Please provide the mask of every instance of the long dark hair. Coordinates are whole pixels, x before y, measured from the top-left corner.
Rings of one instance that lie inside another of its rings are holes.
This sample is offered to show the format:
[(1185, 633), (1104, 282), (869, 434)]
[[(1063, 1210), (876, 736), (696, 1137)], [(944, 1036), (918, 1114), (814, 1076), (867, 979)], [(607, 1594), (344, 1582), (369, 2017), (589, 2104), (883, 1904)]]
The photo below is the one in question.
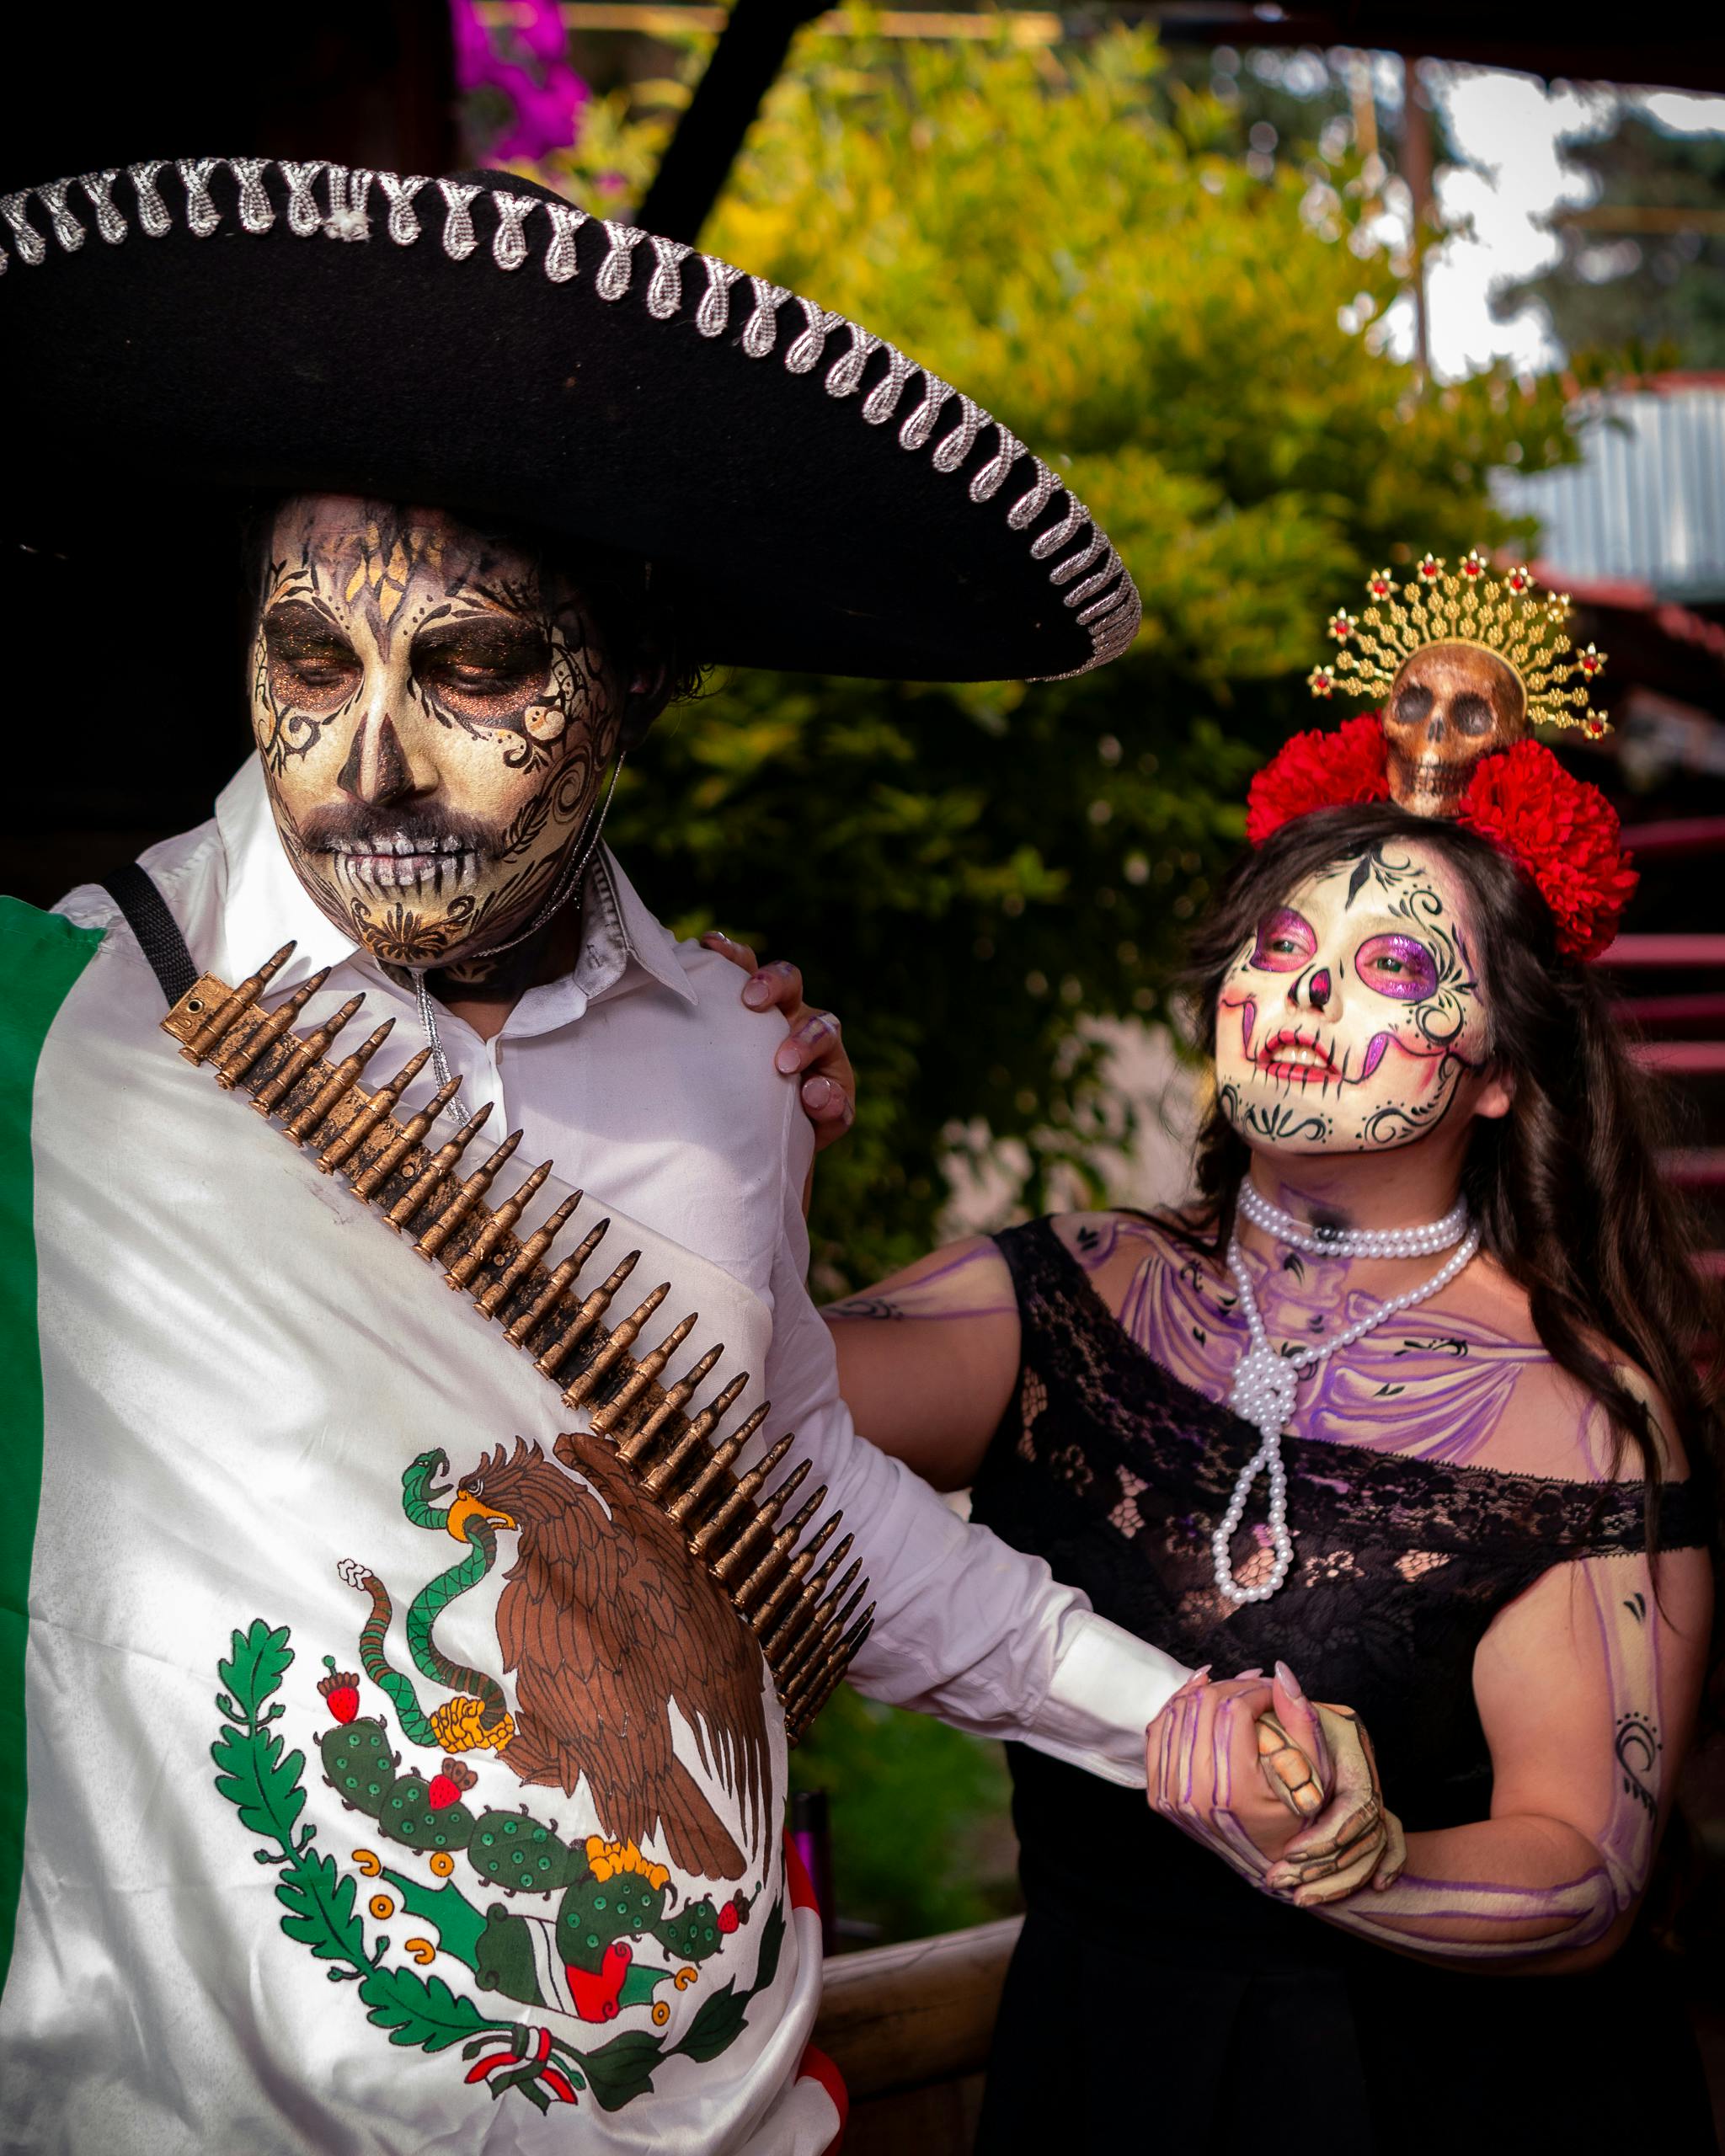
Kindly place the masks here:
[[(1660, 1453), (1645, 1406), (1614, 1372), (1614, 1362), (1637, 1364), (1664, 1398), (1695, 1474), (1717, 1489), (1717, 1385), (1701, 1367), (1721, 1336), (1717, 1293), (1697, 1267), (1698, 1239), (1686, 1209), (1658, 1171), (1657, 1153), (1669, 1125), (1664, 1091), (1633, 1060), (1594, 974), (1557, 949), (1553, 917), (1526, 877), (1486, 841), (1468, 830), (1381, 803), (1323, 809), (1290, 821), (1236, 865), (1194, 933), (1187, 982), (1204, 1050), (1215, 1054), (1217, 1000), (1226, 976), (1264, 915), (1308, 877), (1390, 841), (1407, 841), (1450, 862), (1468, 890), (1489, 1016), (1491, 1054), (1515, 1079), (1509, 1113), (1475, 1122), (1461, 1179), (1486, 1250), (1528, 1295), (1535, 1328), (1548, 1355), (1603, 1405), (1611, 1424), (1613, 1476), (1632, 1458), (1646, 1483), (1651, 1547), (1661, 1477)], [(1198, 1214), (1171, 1227), (1219, 1262), (1227, 1246), (1250, 1150), (1215, 1103), (1197, 1140)]]

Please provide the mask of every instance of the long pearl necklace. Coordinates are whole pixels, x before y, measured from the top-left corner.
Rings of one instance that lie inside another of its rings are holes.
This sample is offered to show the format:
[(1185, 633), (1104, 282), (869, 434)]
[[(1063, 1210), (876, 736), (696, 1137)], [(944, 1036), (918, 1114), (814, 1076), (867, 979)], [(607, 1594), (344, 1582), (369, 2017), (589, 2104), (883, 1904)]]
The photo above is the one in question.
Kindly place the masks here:
[[(1279, 1444), (1302, 1380), (1332, 1357), (1356, 1343), (1381, 1324), (1438, 1294), (1461, 1273), (1479, 1248), (1479, 1230), (1470, 1227), (1465, 1200), (1439, 1222), (1402, 1230), (1314, 1230), (1263, 1198), (1247, 1181), (1240, 1188), (1239, 1209), (1253, 1224), (1300, 1250), (1327, 1257), (1428, 1256), (1460, 1243), (1437, 1274), (1418, 1288), (1390, 1299), (1331, 1341), (1281, 1354), (1270, 1343), (1250, 1283), (1236, 1233), (1230, 1241), (1228, 1267), (1247, 1326), (1251, 1345), (1235, 1371), (1229, 1405), (1238, 1416), (1259, 1428), (1263, 1442), (1240, 1474), (1226, 1511), (1212, 1536), (1214, 1573), (1219, 1592), (1234, 1604), (1268, 1601), (1284, 1582), (1294, 1557), (1286, 1514), (1286, 1476)], [(1231, 1552), (1252, 1486), (1261, 1472), (1268, 1476), (1268, 1529), (1274, 1559), (1266, 1583), (1252, 1588), (1242, 1587), (1233, 1575)]]

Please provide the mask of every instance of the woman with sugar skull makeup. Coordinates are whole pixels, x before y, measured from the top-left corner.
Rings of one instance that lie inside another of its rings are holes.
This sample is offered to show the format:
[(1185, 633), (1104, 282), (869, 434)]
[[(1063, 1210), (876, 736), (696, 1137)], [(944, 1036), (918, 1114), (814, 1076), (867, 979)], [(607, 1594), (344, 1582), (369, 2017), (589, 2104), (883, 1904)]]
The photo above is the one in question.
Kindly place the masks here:
[[(1647, 1095), (1581, 963), (1605, 943), (1634, 883), (1610, 808), (1526, 735), (1533, 720), (1599, 727), (1585, 695), (1602, 655), (1569, 649), (1561, 603), (1475, 556), (1374, 579), (1365, 616), (1332, 620), (1341, 655), (1311, 677), (1320, 696), (1354, 674), (1384, 708), (1291, 742), (1253, 783), (1245, 857), (1194, 938), (1194, 1002), (1215, 1077), (1191, 1204), (1176, 1213), (1068, 1214), (950, 1247), (827, 1312), (857, 1424), (942, 1487), (973, 1486), (973, 1514), (1088, 1591), (1097, 1608), (1201, 1664), (1293, 1659), (1306, 1681), (1365, 1715), (1398, 1824), (1396, 1857), (1326, 1909), (1242, 1833), (1211, 1742), (1216, 1707), (1201, 1675), (1157, 1718), (1148, 1748), (1153, 1811), (1012, 1748), (1027, 1921), (998, 2027), (979, 2148), (1235, 2151), (1263, 2146), (1260, 2067), (1269, 2062), (1280, 2106), (1322, 2121), (1326, 2148), (1374, 2152), (1714, 2147), (1694, 2045), (1636, 1922), (1697, 1708), (1710, 1635), (1717, 1413), (1695, 1367), (1710, 1319), (1689, 1235), (1655, 1174)], [(1172, 2031), (1187, 2068), (1147, 2087), (1120, 2066), (1124, 2030)], [(1051, 2000), (1108, 2000), (1049, 2041)], [(1488, 1972), (1568, 1982), (1483, 1986)]]

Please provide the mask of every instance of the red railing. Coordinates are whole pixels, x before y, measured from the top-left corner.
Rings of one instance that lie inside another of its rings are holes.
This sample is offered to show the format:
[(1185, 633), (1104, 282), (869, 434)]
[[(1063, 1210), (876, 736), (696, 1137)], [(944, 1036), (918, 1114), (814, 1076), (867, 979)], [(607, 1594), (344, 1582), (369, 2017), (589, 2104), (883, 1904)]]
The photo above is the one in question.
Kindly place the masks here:
[[(1725, 990), (1711, 982), (1680, 990), (1620, 996), (1616, 1008), (1639, 1034), (1632, 1052), (1641, 1065), (1676, 1079), (1708, 1081), (1725, 1075)], [(1674, 974), (1683, 977), (1725, 973), (1725, 935), (1706, 933), (1651, 933), (1619, 936), (1598, 962), (1615, 974)], [(1638, 859), (1672, 860), (1725, 854), (1725, 818), (1700, 817), (1651, 823), (1625, 830), (1624, 841)], [(1662, 1165), (1673, 1183), (1694, 1193), (1725, 1192), (1725, 1145), (1707, 1145), (1668, 1152)], [(1701, 1265), (1709, 1273), (1725, 1278), (1725, 1249), (1703, 1252)], [(1709, 1134), (1725, 1135), (1717, 1126)]]

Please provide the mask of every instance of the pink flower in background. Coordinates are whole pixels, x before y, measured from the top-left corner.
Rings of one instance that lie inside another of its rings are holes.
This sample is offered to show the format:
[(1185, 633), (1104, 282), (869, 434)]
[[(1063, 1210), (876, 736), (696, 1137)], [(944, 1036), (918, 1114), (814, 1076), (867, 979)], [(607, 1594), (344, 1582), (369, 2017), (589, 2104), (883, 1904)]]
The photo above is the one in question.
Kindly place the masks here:
[(553, 152), (571, 147), (577, 138), (581, 115), (591, 93), (568, 61), (566, 35), (556, 0), (519, 0), (513, 24), (492, 29), (481, 20), (477, 0), (451, 0), (457, 82), (462, 94), (487, 88), (499, 90), (513, 105), (513, 120), (488, 147), (486, 154), (500, 161), (536, 162)]

